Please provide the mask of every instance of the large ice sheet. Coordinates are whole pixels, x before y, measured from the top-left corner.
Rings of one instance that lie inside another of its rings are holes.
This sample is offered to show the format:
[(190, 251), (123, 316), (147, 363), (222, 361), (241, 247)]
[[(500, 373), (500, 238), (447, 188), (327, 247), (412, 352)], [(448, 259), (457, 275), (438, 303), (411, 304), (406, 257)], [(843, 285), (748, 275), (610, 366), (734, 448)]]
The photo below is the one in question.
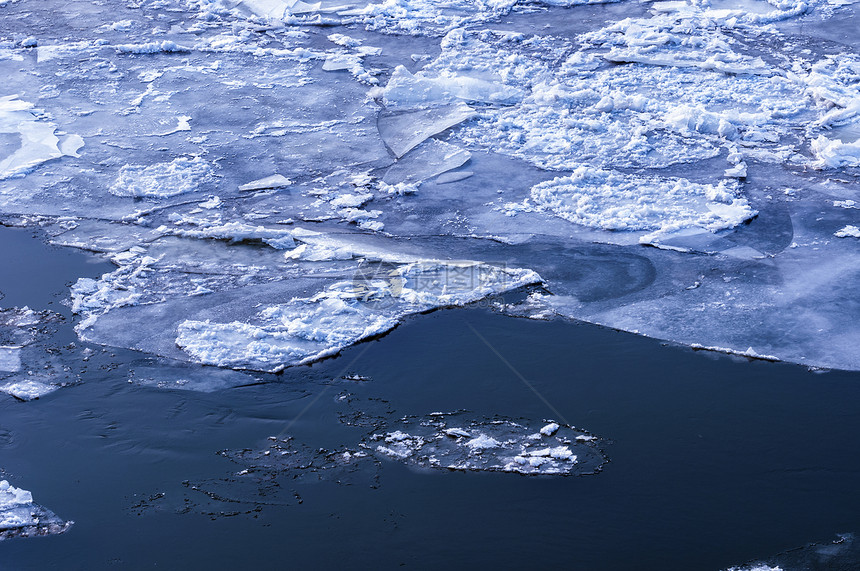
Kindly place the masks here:
[[(13, 97), (3, 98), (1, 153), (7, 160), (33, 141), (25, 155), (37, 161), (6, 179), (0, 193), (1, 221), (45, 228), (53, 243), (97, 251), (117, 267), (98, 279), (80, 279), (71, 290), (78, 334), (85, 339), (184, 360), (269, 370), (317, 358), (395, 326), (403, 317), (437, 307), (458, 306), (540, 281), (526, 303), (498, 305), (514, 315), (583, 319), (682, 343), (825, 366), (860, 368), (851, 284), (856, 267), (856, 210), (836, 205), (858, 200), (858, 47), (849, 37), (837, 51), (820, 37), (827, 25), (844, 28), (855, 10), (824, 2), (666, 2), (606, 9), (572, 1), (541, 2), (434, 0), (305, 4), (289, 1), (228, 2), (201, 0), (164, 7), (147, 2), (114, 18), (112, 0), (45, 34), (51, 10), (8, 5), (0, 17), (20, 27), (21, 39), (0, 46), (0, 66)], [(23, 380), (5, 376), (1, 382), (66, 383), (28, 374), (39, 361), (33, 347), (11, 337), (0, 346), (21, 349)], [(441, 275), (467, 272), (495, 276), (482, 285), (453, 292), (426, 285)], [(230, 387), (233, 377), (208, 385), (203, 378), (150, 374), (132, 380), (157, 386)], [(364, 279), (384, 267), (385, 279)], [(6, 368), (17, 367), (10, 348)]]

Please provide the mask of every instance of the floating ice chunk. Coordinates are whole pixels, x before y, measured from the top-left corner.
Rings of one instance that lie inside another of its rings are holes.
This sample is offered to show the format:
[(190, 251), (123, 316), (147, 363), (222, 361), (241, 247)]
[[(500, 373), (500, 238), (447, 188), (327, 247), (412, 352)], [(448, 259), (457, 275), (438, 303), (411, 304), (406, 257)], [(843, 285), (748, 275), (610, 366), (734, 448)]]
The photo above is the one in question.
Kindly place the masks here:
[(276, 174), (238, 186), (240, 191), (250, 191), (281, 188), (292, 185), (292, 181), (280, 174)]
[(860, 204), (853, 200), (848, 199), (841, 201), (834, 201), (833, 205), (836, 207), (849, 209), (860, 209)]
[(754, 123), (761, 118), (753, 116), (741, 116), (737, 113), (716, 113), (708, 111), (700, 106), (694, 107), (681, 105), (666, 115), (664, 120), (669, 125), (687, 135), (693, 132), (718, 135), (729, 140), (736, 138), (738, 130), (734, 123)]
[(536, 209), (549, 212), (571, 222), (594, 228), (613, 230), (664, 232), (690, 227), (703, 228), (712, 231), (734, 227), (756, 214), (745, 199), (737, 197), (737, 188), (727, 181), (715, 185), (694, 183), (681, 178), (640, 177), (580, 166), (573, 174), (541, 183), (531, 189), (531, 202)]
[(21, 351), (21, 347), (7, 346), (0, 346), (0, 371), (5, 372), (16, 372), (20, 370), (22, 365), (20, 353)]
[(44, 383), (27, 379), (7, 383), (0, 386), (0, 391), (14, 397), (19, 400), (24, 401), (36, 400), (59, 389), (59, 385)]
[(844, 53), (837, 57), (828, 56), (813, 64), (807, 72), (794, 68), (799, 72), (793, 77), (807, 86), (807, 92), (812, 98), (821, 103), (825, 111), (815, 124), (822, 127), (833, 127), (850, 122), (860, 114), (860, 89), (857, 84), (860, 80), (860, 54)]
[(328, 40), (338, 45), (349, 48), (355, 48), (361, 45), (362, 41), (356, 38), (351, 37), (343, 34), (338, 33), (334, 33), (327, 36)]
[[(536, 36), (525, 38), (499, 32), (468, 32), (455, 29), (443, 39), (441, 55), (421, 71), (422, 76), (442, 78), (460, 73), (461, 68), (498, 76), (527, 94), (518, 104), (499, 108), (481, 108), (478, 117), (453, 133), (453, 137), (476, 147), (525, 159), (541, 169), (571, 170), (587, 163), (595, 166), (660, 167), (718, 156), (720, 146), (728, 139), (748, 138), (765, 130), (775, 133), (761, 148), (778, 141), (788, 118), (804, 112), (803, 86), (783, 76), (724, 73), (702, 67), (678, 69), (646, 65), (608, 66), (594, 61), (598, 56), (592, 51), (576, 51), (560, 64), (552, 65), (537, 54), (567, 49), (575, 50), (575, 46), (557, 38)], [(709, 30), (706, 20), (680, 23), (670, 20), (659, 25), (646, 19), (626, 22), (625, 26), (610, 26), (582, 37), (586, 42), (604, 49), (633, 40), (623, 33), (638, 26), (646, 47), (648, 41), (664, 42), (669, 53), (682, 49), (679, 45), (702, 46), (711, 41), (721, 43), (726, 62), (741, 57), (733, 52), (728, 37), (701, 38)]]
[(31, 492), (10, 485), (7, 480), (0, 480), (0, 540), (22, 537), (29, 537), (59, 534), (65, 532), (74, 522), (64, 522), (50, 511), (34, 503)]
[(834, 234), (836, 237), (843, 238), (849, 237), (860, 238), (860, 227), (853, 225), (847, 225), (838, 231)]
[(329, 201), (331, 205), (337, 208), (358, 208), (362, 206), (372, 199), (373, 195), (369, 193), (344, 193)]
[(433, 78), (422, 77), (414, 75), (402, 66), (397, 66), (383, 92), (383, 101), (387, 107), (423, 107), (454, 102), (458, 100), (505, 105), (514, 105), (523, 99), (525, 92), (518, 88), (464, 75), (448, 76)]
[(454, 427), (456, 428), (448, 428), (444, 431), (448, 436), (455, 437), (471, 438), (471, 433), (463, 429)]
[(496, 448), (502, 445), (499, 441), (484, 434), (480, 434), (480, 435), (466, 442), (466, 446), (474, 450), (481, 450), (485, 449)]
[(380, 134), (386, 145), (390, 148), (398, 159), (427, 139), (475, 116), (475, 111), (467, 105), (460, 104), (410, 112), (386, 114), (379, 117), (378, 125)]
[(276, 19), (283, 19), (294, 14), (300, 14), (312, 12), (316, 12), (321, 10), (321, 2), (311, 4), (298, 0), (243, 0), (240, 2), (255, 14), (262, 17)]
[(747, 178), (747, 166), (746, 162), (740, 162), (734, 166), (729, 168), (724, 171), (724, 176), (734, 178)]
[(202, 186), (212, 181), (214, 171), (212, 165), (199, 156), (189, 157), (179, 157), (168, 163), (160, 163), (147, 166), (141, 165), (126, 165), (121, 168), (117, 180), (109, 189), (111, 193), (118, 196), (163, 198), (196, 191)]
[(553, 436), (559, 429), (559, 424), (555, 423), (551, 423), (541, 428), (540, 433), (545, 436)]
[[(197, 361), (218, 366), (242, 367), (271, 371), (280, 370), (287, 366), (312, 362), (338, 352), (348, 346), (384, 333), (395, 327), (404, 316), (439, 307), (463, 305), (539, 281), (539, 276), (531, 271), (494, 267), (472, 262), (464, 263), (437, 261), (423, 261), (387, 267), (386, 271), (377, 275), (357, 274), (353, 281), (337, 282), (311, 298), (296, 298), (287, 303), (263, 308), (251, 322), (216, 323), (209, 320), (187, 320), (178, 325), (176, 345)], [(469, 280), (447, 278), (453, 274), (473, 276)]]
[[(535, 475), (548, 474), (563, 475), (596, 473), (605, 460), (592, 440), (579, 439), (582, 433), (568, 426), (560, 426), (554, 435), (543, 435), (518, 422), (507, 420), (473, 420), (467, 425), (461, 420), (462, 413), (452, 414), (438, 413), (425, 418), (407, 417), (395, 422), (396, 430), (374, 434), (364, 446), (375, 450), (378, 454), (426, 468), (475, 471), (497, 471)], [(468, 434), (479, 434), (473, 438), (463, 437), (457, 432), (454, 439), (448, 424), (455, 421), (468, 428)], [(374, 449), (373, 442), (379, 443)]]
[(361, 60), (361, 56), (354, 54), (342, 54), (330, 54), (325, 60), (322, 67), (324, 71), (354, 70), (362, 67)]
[(436, 139), (429, 139), (409, 152), (388, 169), (383, 178), (385, 184), (394, 185), (402, 183), (420, 183), (433, 177), (459, 167), (466, 163), (471, 157), (471, 153), (456, 146)]
[(199, 207), (208, 210), (221, 208), (223, 202), (219, 196), (213, 195), (205, 201), (199, 203)]
[(846, 143), (839, 140), (833, 140), (821, 135), (812, 141), (811, 148), (818, 160), (813, 165), (818, 168), (860, 167), (860, 139)]
[(139, 44), (123, 44), (115, 45), (114, 48), (119, 54), (143, 54), (166, 53), (186, 53), (191, 51), (191, 48), (180, 45), (170, 40), (159, 41)]

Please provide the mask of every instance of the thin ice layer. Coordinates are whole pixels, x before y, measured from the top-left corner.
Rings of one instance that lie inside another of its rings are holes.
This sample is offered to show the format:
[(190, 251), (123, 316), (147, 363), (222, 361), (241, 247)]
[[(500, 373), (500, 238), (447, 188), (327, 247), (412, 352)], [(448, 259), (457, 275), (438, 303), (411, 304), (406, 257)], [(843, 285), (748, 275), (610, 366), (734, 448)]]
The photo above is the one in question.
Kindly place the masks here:
[(378, 122), (380, 136), (397, 158), (402, 157), (408, 152), (427, 139), (467, 120), (474, 116), (475, 112), (469, 107), (465, 105), (455, 105), (453, 106), (443, 106), (431, 109), (400, 113), (387, 114), (380, 116)]

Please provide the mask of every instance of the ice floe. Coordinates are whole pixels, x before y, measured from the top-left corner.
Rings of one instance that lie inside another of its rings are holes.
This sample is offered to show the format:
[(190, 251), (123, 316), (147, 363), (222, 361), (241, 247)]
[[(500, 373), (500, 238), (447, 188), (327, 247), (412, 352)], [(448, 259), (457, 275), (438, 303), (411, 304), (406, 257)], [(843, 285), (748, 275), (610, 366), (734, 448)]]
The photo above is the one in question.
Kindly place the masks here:
[(536, 430), (510, 420), (470, 420), (460, 425), (466, 415), (441, 413), (418, 419), (404, 418), (397, 424), (398, 430), (373, 434), (365, 443), (379, 455), (425, 468), (470, 471), (494, 471), (534, 475), (559, 475), (588, 474), (599, 470), (605, 459), (594, 445), (590, 436), (574, 429), (554, 423), (555, 430)]
[(694, 227), (715, 231), (734, 227), (757, 214), (731, 185), (724, 182), (714, 185), (701, 185), (682, 179), (666, 179), (624, 175), (603, 170), (581, 167), (569, 176), (556, 178), (532, 187), (530, 200), (525, 205), (511, 205), (512, 212), (528, 207), (548, 212), (576, 224), (609, 230), (643, 230), (651, 232), (665, 232)]
[(53, 535), (63, 533), (69, 529), (73, 522), (61, 520), (52, 512), (33, 502), (33, 496), (29, 491), (12, 486), (7, 480), (0, 480), (0, 541), (14, 538)]
[(197, 361), (217, 366), (239, 366), (272, 370), (316, 360), (335, 353), (350, 345), (382, 334), (394, 328), (404, 316), (441, 307), (464, 305), (492, 295), (538, 282), (540, 278), (534, 272), (490, 267), (471, 262), (459, 263), (426, 261), (399, 265), (372, 277), (364, 276), (350, 281), (334, 283), (323, 291), (309, 298), (296, 298), (287, 303), (265, 307), (249, 322), (221, 322), (186, 320), (178, 325), (176, 344)]

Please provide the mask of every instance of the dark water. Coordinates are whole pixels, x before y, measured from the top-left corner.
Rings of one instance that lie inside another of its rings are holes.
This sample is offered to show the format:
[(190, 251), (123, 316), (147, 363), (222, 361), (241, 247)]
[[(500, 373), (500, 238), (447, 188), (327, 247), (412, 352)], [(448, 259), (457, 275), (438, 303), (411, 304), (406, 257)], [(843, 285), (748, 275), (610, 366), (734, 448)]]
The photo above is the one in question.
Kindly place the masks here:
[[(0, 569), (229, 568), (418, 568), (467, 567), (672, 570), (719, 569), (860, 529), (860, 413), (860, 375), (843, 372), (813, 373), (800, 367), (717, 356), (588, 325), (517, 320), (474, 308), (433, 313), (412, 319), (386, 337), (351, 348), (335, 359), (296, 370), (271, 382), (208, 394), (151, 389), (127, 383), (128, 370), (148, 361), (144, 355), (117, 351), (96, 354), (83, 374), (84, 382), (28, 404), (0, 398), (0, 429), (11, 432), (11, 443), (0, 443), (0, 466), (13, 483), (32, 491), (37, 502), (76, 523), (65, 536), (0, 542)], [(335, 396), (346, 389), (361, 398), (382, 396), (399, 415), (466, 409), (485, 415), (564, 420), (607, 439), (603, 447), (611, 461), (599, 475), (565, 478), (532, 478), (502, 474), (470, 474), (413, 471), (395, 462), (383, 462), (375, 488), (360, 474), (342, 483), (280, 480), (267, 499), (230, 483), (221, 488), (229, 501), (215, 501), (191, 488), (199, 482), (231, 481), (239, 467), (216, 453), (221, 449), (263, 448), (269, 435), (290, 435), (309, 446), (334, 448), (358, 440), (361, 430), (338, 423)], [(23, 231), (0, 229), (4, 265), (0, 288), (7, 296), (0, 304), (55, 308), (70, 276), (101, 273), (81, 255), (49, 249)], [(367, 382), (334, 381), (347, 371), (370, 377)], [(558, 411), (557, 416), (519, 377), (520, 373)], [(475, 332), (508, 361), (506, 365)], [(56, 270), (41, 269), (48, 258)]]

